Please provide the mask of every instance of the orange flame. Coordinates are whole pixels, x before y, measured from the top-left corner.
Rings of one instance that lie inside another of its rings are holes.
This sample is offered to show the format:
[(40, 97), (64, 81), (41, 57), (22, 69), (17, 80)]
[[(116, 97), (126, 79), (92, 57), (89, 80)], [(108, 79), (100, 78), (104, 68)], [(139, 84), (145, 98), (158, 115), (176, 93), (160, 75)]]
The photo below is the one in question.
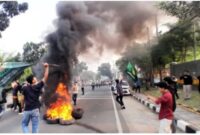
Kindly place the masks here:
[(67, 89), (65, 85), (63, 83), (59, 83), (56, 89), (56, 93), (60, 96), (59, 97), (56, 102), (51, 104), (47, 111), (47, 113), (46, 113), (48, 118), (53, 119), (58, 119), (60, 118), (64, 120), (69, 120), (73, 119), (72, 114), (71, 116), (73, 108), (74, 107), (72, 107), (70, 99), (71, 99)]

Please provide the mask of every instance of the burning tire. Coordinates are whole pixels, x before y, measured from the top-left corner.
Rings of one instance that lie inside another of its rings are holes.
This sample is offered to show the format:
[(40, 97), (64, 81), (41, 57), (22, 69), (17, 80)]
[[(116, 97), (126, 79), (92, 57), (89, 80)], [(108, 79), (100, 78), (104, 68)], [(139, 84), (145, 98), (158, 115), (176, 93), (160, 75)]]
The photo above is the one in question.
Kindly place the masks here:
[(81, 119), (83, 115), (84, 112), (82, 108), (75, 108), (77, 109), (73, 109), (72, 114), (73, 118), (76, 119)]
[(70, 125), (74, 123), (76, 121), (74, 119), (68, 120), (59, 119), (59, 123), (62, 125)]
[(59, 119), (54, 119), (46, 118), (46, 122), (49, 124), (58, 124), (59, 123)]
[(44, 114), (43, 116), (43, 120), (47, 120), (48, 117), (47, 114)]

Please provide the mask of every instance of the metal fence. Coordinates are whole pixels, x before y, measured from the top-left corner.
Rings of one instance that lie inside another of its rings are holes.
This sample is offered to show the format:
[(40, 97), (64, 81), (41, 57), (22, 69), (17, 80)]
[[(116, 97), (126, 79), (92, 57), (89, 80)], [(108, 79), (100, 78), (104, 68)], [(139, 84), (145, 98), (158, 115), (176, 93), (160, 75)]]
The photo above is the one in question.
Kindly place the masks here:
[(200, 60), (196, 60), (196, 61), (187, 62), (179, 64), (174, 64), (173, 62), (170, 66), (170, 74), (172, 75), (176, 75), (174, 76), (179, 77), (185, 72), (183, 71), (188, 70), (192, 76), (199, 76), (200, 74)]

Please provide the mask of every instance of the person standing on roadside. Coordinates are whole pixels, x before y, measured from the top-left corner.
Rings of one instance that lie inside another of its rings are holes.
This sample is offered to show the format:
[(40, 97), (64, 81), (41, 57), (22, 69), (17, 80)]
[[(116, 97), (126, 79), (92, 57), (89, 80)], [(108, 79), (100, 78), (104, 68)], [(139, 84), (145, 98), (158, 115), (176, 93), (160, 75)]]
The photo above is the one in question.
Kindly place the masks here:
[(167, 83), (163, 82), (160, 82), (155, 85), (159, 88), (159, 90), (162, 95), (161, 97), (157, 98), (157, 99), (151, 96), (148, 96), (148, 100), (149, 99), (156, 103), (156, 104), (160, 104), (161, 105), (159, 115), (160, 126), (159, 127), (159, 133), (172, 133), (172, 128), (171, 128), (173, 117), (174, 119), (173, 110), (173, 100), (172, 95), (168, 89), (168, 87)]
[[(168, 85), (168, 89), (172, 95), (173, 103), (173, 112), (175, 112), (176, 108), (176, 100), (175, 95), (177, 94), (177, 90), (175, 86), (175, 82), (176, 83), (174, 78), (172, 77), (165, 77), (164, 80)], [(172, 129), (172, 133), (175, 133), (176, 131), (176, 123), (174, 118), (172, 121), (171, 127)]]
[(184, 75), (180, 77), (180, 80), (183, 80), (183, 88), (184, 96), (184, 100), (189, 100), (191, 97), (191, 91), (193, 82), (193, 78), (192, 77), (189, 73), (189, 71), (185, 70)]
[(28, 76), (26, 80), (27, 80), (27, 84), (26, 85), (22, 87), (22, 91), (24, 96), (24, 104), (25, 104), (23, 116), (22, 121), (22, 127), (23, 133), (29, 133), (29, 129), (28, 127), (30, 120), (32, 123), (32, 133), (38, 133), (39, 129), (39, 125), (40, 113), (39, 111), (40, 105), (39, 97), (43, 87), (46, 82), (47, 82), (49, 70), (49, 66), (48, 63), (44, 63), (45, 70), (44, 72), (44, 76), (42, 80), (38, 82), (37, 78), (36, 77), (32, 75)]

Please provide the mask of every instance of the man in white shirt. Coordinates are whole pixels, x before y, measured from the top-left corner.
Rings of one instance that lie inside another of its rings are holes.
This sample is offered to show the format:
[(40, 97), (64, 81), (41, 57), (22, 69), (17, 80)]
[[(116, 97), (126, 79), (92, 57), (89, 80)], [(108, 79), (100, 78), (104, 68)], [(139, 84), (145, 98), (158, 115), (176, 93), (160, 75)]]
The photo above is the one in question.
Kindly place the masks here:
[(76, 106), (77, 99), (78, 93), (78, 91), (79, 87), (77, 82), (76, 81), (73, 85), (72, 90), (72, 99), (74, 103), (74, 106)]

